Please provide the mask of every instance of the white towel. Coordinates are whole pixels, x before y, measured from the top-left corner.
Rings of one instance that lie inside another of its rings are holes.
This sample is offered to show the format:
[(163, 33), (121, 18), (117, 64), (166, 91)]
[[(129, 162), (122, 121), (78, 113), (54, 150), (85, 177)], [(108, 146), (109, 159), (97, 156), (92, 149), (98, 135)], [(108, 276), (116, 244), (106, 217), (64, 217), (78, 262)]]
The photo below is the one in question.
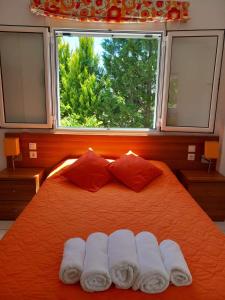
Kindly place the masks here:
[(129, 230), (118, 230), (114, 232), (109, 236), (109, 247), (108, 251), (109, 259), (109, 264), (110, 274), (113, 282), (117, 288), (126, 289), (130, 288), (133, 284), (138, 274), (138, 262), (136, 249), (135, 238), (133, 233)]
[(160, 249), (164, 264), (170, 276), (170, 279), (173, 284), (177, 286), (186, 286), (191, 284), (192, 282), (192, 277), (189, 269), (184, 257), (181, 249), (177, 243), (171, 240), (164, 240), (160, 245)]
[(79, 281), (83, 267), (85, 252), (85, 241), (80, 238), (74, 238), (67, 240), (64, 245), (64, 251), (59, 273), (59, 277), (62, 282), (66, 284), (74, 284)]
[(162, 292), (168, 288), (169, 284), (169, 276), (163, 264), (159, 247), (156, 237), (152, 234), (148, 232), (142, 232), (137, 234), (135, 240), (136, 240), (136, 244), (139, 263), (139, 268), (140, 272), (134, 283), (133, 287), (134, 291), (139, 289), (143, 292), (153, 294)]
[(84, 261), (84, 267), (83, 272), (81, 276), (80, 282), (83, 289), (88, 292), (101, 291), (107, 290), (111, 284), (111, 280), (109, 272), (108, 263), (108, 256), (107, 252), (108, 244), (108, 236), (103, 233), (98, 232), (91, 234), (88, 238), (86, 242), (86, 253)]

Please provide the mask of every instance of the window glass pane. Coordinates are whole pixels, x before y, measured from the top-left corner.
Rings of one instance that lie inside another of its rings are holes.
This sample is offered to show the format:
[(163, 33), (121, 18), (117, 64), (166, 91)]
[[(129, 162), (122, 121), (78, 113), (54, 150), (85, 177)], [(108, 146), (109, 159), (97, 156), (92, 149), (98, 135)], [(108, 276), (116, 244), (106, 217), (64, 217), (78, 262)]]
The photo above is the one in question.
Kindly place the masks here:
[(218, 36), (209, 36), (205, 37), (201, 36), (196, 36), (194, 37), (173, 37), (172, 44), (172, 49), (170, 75), (169, 93), (167, 117), (167, 125), (172, 126), (199, 127), (204, 128), (209, 126), (209, 120), (212, 96), (214, 73), (216, 58)]
[(44, 47), (43, 34), (39, 33), (4, 32), (0, 32), (0, 54), (2, 79), (3, 95), (5, 114), (5, 123), (35, 123), (40, 124), (47, 123), (45, 95)]
[(74, 33), (67, 36), (58, 33), (56, 38), (57, 42), (59, 86), (59, 125), (63, 127), (73, 127), (84, 128), (88, 127), (97, 128), (154, 128), (155, 124), (154, 120), (156, 109), (158, 82), (158, 71), (160, 36), (144, 37), (143, 35), (127, 36), (126, 35), (120, 36), (116, 34), (112, 36), (92, 36), (88, 35), (78, 36)]

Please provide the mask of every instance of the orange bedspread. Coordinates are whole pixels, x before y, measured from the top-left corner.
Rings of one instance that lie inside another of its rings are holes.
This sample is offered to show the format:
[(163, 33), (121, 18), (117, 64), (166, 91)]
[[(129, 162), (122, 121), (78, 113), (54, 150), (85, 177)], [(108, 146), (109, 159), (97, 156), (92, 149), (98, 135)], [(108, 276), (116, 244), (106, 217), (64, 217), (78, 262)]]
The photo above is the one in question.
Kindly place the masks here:
[[(106, 186), (96, 193), (91, 193), (80, 189), (60, 178), (54, 179), (48, 179), (5, 237), (0, 243), (0, 300), (14, 299), (19, 300), (46, 300), (50, 299), (69, 300), (103, 299), (112, 300), (159, 299), (180, 300), (225, 300), (225, 237), (178, 182), (176, 178), (164, 164), (159, 162), (153, 162), (164, 170), (164, 174), (153, 182), (140, 193), (136, 193), (117, 183), (112, 183)], [(169, 238), (178, 242), (181, 246), (193, 276), (193, 284), (188, 287), (169, 287), (165, 292), (155, 295), (150, 295), (130, 290), (120, 290), (113, 287), (108, 291), (99, 293), (85, 293), (78, 284), (74, 286), (63, 285), (57, 277), (65, 240), (74, 236), (80, 236), (86, 239), (91, 232), (98, 231), (109, 233), (120, 228), (129, 228), (136, 233), (143, 230), (148, 230), (154, 233), (159, 241)]]

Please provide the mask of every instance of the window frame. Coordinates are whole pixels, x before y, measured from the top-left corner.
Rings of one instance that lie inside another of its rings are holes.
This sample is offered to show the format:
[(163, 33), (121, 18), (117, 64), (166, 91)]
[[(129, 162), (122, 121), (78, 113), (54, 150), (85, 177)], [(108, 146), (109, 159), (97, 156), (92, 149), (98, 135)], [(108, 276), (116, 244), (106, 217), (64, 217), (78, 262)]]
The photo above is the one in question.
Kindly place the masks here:
[[(165, 31), (155, 31), (133, 30), (101, 30), (97, 29), (89, 30), (79, 29), (65, 28), (67, 29), (61, 28), (56, 27), (51, 29), (51, 53), (52, 61), (51, 59), (52, 69), (52, 88), (53, 106), (54, 122), (53, 127), (55, 131), (64, 132), (86, 133), (90, 133), (117, 134), (135, 134), (139, 135), (144, 134), (144, 135), (157, 132), (160, 130), (160, 124), (158, 121), (160, 117), (161, 112), (163, 81), (164, 53), (164, 49), (163, 45), (165, 36)], [(58, 57), (56, 37), (56, 32), (69, 33), (73, 33), (77, 35), (77, 36), (86, 34), (91, 36), (96, 35), (109, 36), (122, 34), (125, 38), (125, 34), (134, 36), (155, 35), (159, 35), (160, 37), (158, 57), (158, 74), (157, 78), (158, 84), (156, 101), (157, 103), (155, 110), (154, 120), (155, 120), (155, 129), (147, 128), (93, 128), (89, 127), (85, 128), (81, 127), (63, 127), (59, 126), (60, 112), (59, 105), (60, 107), (59, 94)]]
[[(201, 30), (195, 31), (170, 31), (167, 33), (166, 42), (165, 65), (164, 72), (164, 78), (163, 93), (162, 106), (161, 127), (161, 131), (169, 132), (208, 133), (214, 133), (215, 125), (216, 114), (218, 95), (219, 84), (221, 67), (223, 53), (224, 37), (224, 31), (220, 30), (209, 30), (205, 31)], [(193, 127), (171, 126), (167, 125), (168, 97), (169, 93), (170, 75), (171, 65), (172, 49), (173, 37), (197, 37), (200, 36), (207, 37), (212, 36), (217, 36), (218, 38), (215, 61), (213, 82), (212, 89), (210, 110), (209, 112), (208, 127), (199, 127), (191, 126)]]
[(5, 115), (3, 88), (2, 80), (1, 63), (0, 66), (0, 127), (5, 128), (52, 128), (53, 123), (52, 108), (51, 85), (51, 78), (50, 55), (50, 46), (49, 31), (47, 27), (40, 27), (18, 26), (0, 26), (0, 32), (10, 32), (33, 33), (43, 33), (43, 46), (44, 60), (45, 92), (45, 101), (46, 117), (47, 123), (26, 123), (6, 122)]

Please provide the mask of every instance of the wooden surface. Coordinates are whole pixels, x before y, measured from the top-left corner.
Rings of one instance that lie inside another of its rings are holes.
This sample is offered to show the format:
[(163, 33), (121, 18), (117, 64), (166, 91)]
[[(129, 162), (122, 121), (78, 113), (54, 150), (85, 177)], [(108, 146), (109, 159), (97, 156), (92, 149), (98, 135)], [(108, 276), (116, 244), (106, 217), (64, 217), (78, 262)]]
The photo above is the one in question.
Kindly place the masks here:
[(16, 179), (14, 180), (27, 179), (31, 179), (40, 178), (44, 170), (42, 169), (44, 168), (14, 168), (16, 169), (10, 168), (6, 168), (0, 172), (0, 180), (6, 180), (11, 179), (9, 180)]
[(209, 172), (205, 170), (183, 170), (181, 171), (184, 177), (190, 182), (210, 182), (208, 183), (215, 182), (224, 182), (225, 184), (225, 177), (219, 173), (217, 171), (213, 170)]
[(189, 192), (197, 202), (214, 221), (225, 221), (225, 177), (220, 174), (216, 171), (208, 173), (207, 171), (199, 170), (180, 170), (180, 177), (181, 181)]
[(22, 211), (32, 198), (38, 190), (43, 178), (44, 172), (44, 168), (16, 168), (15, 170), (7, 168), (0, 172), (0, 219), (5, 220), (12, 220), (16, 218)]
[[(107, 158), (116, 158), (130, 150), (147, 159), (160, 160), (167, 163), (173, 170), (182, 169), (198, 169), (207, 168), (207, 165), (201, 163), (201, 157), (204, 151), (204, 140), (218, 140), (218, 137), (214, 136), (175, 136), (163, 135), (135, 136), (92, 135), (61, 134), (49, 133), (6, 133), (6, 136), (18, 136), (20, 140), (20, 145), (22, 156), (22, 161), (16, 161), (16, 166), (23, 167), (40, 167), (51, 168), (60, 161), (69, 157), (77, 157), (83, 154), (90, 146), (97, 153)], [(188, 145), (196, 145), (196, 161), (187, 161)], [(37, 159), (29, 159), (29, 143), (31, 142), (37, 144)], [(8, 160), (8, 164), (10, 164), (10, 160)]]

